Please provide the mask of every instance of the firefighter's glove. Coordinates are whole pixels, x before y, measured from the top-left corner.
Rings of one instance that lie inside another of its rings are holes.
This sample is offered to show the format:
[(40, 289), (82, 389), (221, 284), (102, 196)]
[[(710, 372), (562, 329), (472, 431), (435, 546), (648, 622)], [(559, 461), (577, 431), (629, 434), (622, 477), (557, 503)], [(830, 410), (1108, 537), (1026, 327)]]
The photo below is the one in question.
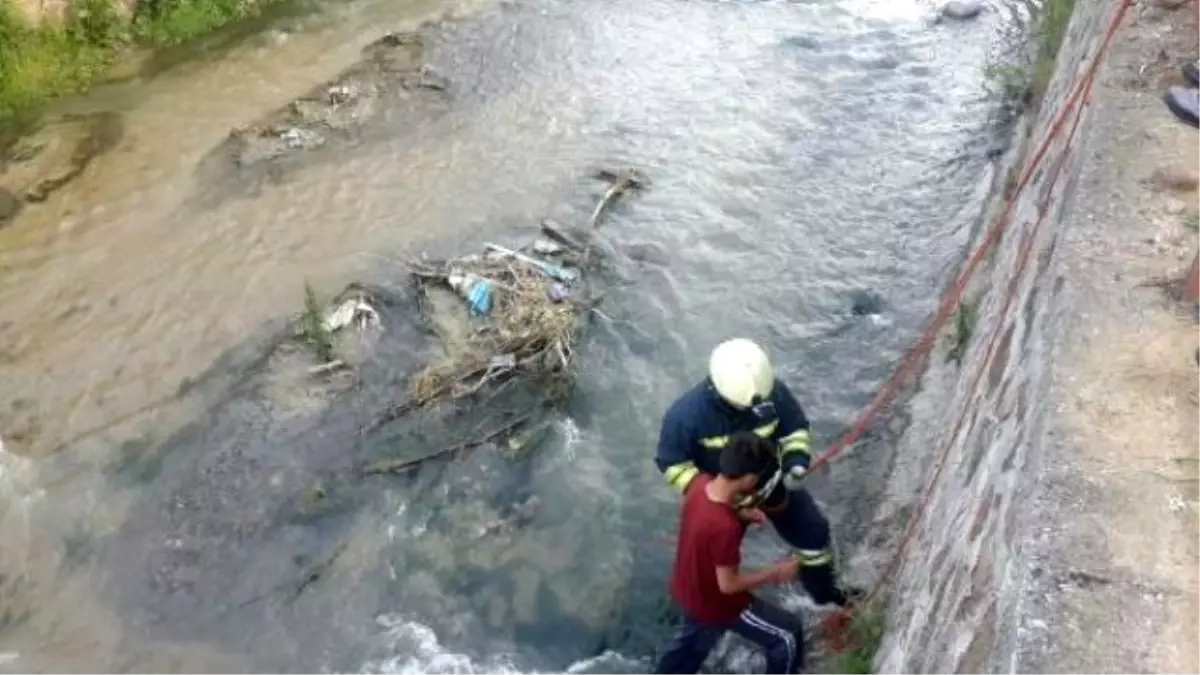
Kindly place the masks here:
[(783, 479), (784, 486), (789, 491), (794, 491), (802, 489), (807, 472), (806, 468), (798, 464), (787, 469)]

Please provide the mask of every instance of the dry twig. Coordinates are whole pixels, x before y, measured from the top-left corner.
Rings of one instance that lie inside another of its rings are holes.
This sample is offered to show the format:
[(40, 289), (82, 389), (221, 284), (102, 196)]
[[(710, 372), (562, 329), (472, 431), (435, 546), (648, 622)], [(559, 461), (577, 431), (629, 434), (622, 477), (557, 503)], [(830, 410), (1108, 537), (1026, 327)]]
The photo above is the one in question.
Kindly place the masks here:
[(441, 449), (437, 451), (420, 457), (409, 459), (385, 459), (370, 464), (363, 468), (363, 473), (367, 475), (388, 474), (400, 474), (416, 469), (425, 462), (440, 458), (453, 458), (464, 451), (507, 435), (511, 433), (530, 420), (532, 413), (527, 413), (479, 437)]

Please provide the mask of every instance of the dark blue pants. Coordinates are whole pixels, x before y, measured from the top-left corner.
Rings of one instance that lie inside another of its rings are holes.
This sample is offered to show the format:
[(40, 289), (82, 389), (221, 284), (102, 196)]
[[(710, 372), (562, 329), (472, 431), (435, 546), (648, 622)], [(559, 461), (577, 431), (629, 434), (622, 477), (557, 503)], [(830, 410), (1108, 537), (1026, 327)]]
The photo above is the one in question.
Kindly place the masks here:
[(800, 672), (804, 658), (802, 623), (797, 616), (761, 599), (755, 598), (750, 606), (732, 623), (717, 625), (699, 623), (687, 618), (659, 658), (655, 673), (684, 674), (698, 673), (708, 655), (726, 631), (732, 631), (756, 644), (765, 651), (767, 663), (766, 673), (792, 674)]
[(846, 605), (846, 599), (843, 593), (836, 585), (830, 527), (828, 521), (806, 489), (791, 492), (779, 491), (769, 496), (763, 508), (779, 536), (793, 548), (793, 553), (801, 562), (800, 580), (815, 603)]

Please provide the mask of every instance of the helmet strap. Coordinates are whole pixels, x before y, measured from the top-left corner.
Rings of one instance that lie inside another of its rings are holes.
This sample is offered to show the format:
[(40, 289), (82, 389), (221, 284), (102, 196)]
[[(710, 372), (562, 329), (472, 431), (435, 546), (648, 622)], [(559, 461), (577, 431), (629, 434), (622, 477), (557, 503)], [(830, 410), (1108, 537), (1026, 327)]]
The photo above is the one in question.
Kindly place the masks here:
[(734, 405), (722, 396), (712, 381), (711, 377), (706, 376), (705, 381), (707, 388), (723, 409), (732, 414), (741, 414), (749, 410), (740, 408)]

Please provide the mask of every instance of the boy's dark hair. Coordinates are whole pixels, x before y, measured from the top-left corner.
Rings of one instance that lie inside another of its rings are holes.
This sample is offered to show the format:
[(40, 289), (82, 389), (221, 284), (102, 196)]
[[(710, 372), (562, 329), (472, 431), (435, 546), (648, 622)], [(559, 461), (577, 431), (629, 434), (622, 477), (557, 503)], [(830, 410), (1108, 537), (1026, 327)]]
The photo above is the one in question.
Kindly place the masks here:
[(749, 475), (760, 475), (767, 467), (770, 461), (770, 443), (751, 432), (740, 432), (732, 436), (719, 457), (719, 473), (724, 477), (731, 479), (737, 479)]

